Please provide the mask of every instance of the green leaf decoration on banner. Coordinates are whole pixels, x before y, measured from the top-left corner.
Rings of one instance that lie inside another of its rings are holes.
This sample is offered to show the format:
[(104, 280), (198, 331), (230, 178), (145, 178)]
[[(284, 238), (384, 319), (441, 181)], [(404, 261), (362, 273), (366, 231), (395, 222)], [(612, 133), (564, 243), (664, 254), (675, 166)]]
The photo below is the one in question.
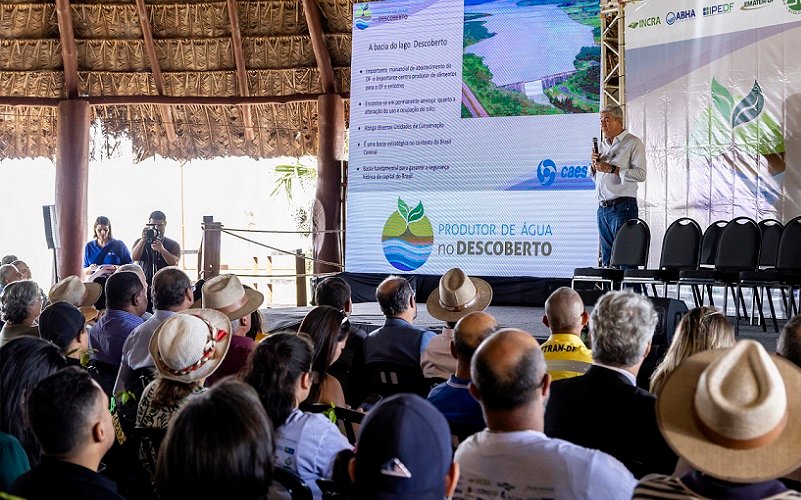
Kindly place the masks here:
[(407, 204), (399, 197), (398, 200), (398, 211), (405, 221), (409, 222), (409, 214), (410, 210)]
[(712, 99), (715, 106), (722, 116), (728, 121), (731, 117), (732, 108), (734, 105), (734, 99), (727, 89), (721, 85), (713, 78), (711, 84)]
[(757, 118), (761, 112), (764, 106), (764, 97), (758, 82), (755, 81), (753, 88), (749, 93), (735, 108), (732, 114), (731, 121), (732, 128), (745, 124)]
[(410, 223), (422, 219), (424, 215), (424, 208), (421, 200), (416, 207), (410, 211), (407, 221)]
[(758, 118), (734, 130), (734, 137), (735, 143), (744, 150), (752, 154), (756, 154), (766, 156), (772, 154), (777, 154), (785, 152), (785, 145), (782, 130), (778, 123), (767, 112), (761, 114)]

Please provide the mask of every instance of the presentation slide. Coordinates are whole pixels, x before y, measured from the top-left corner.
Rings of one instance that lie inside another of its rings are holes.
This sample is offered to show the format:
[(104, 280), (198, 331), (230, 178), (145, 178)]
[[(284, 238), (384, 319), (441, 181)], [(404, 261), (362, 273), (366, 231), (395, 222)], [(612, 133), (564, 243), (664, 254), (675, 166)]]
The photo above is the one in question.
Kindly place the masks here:
[(595, 193), (589, 165), (593, 138), (599, 136), (600, 32), (597, 0), (395, 0), (354, 4), (354, 15), (346, 234), (346, 270), (350, 272), (440, 274), (457, 265), (471, 275), (500, 276), (570, 277), (575, 267), (595, 265), (598, 252)]

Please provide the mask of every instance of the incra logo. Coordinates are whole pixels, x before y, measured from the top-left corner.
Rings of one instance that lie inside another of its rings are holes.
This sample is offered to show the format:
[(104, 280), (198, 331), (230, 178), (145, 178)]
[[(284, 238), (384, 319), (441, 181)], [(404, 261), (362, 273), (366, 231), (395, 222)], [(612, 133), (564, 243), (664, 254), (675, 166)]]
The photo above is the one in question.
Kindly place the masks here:
[(628, 24), (628, 28), (629, 27), (633, 29), (639, 28), (650, 27), (658, 25), (661, 25), (661, 17), (655, 16), (656, 17), (651, 17), (638, 20)]
[(734, 5), (733, 1), (730, 3), (720, 4), (716, 5), (708, 6), (703, 7), (703, 16), (706, 17), (723, 14), (731, 13)]

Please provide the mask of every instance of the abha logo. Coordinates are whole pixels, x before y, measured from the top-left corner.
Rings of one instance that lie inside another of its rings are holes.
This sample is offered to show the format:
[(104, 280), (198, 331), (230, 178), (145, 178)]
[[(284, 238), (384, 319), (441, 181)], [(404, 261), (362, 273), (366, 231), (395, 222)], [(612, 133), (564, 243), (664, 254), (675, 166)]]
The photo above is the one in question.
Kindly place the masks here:
[(690, 19), (695, 18), (695, 13), (694, 9), (689, 9), (676, 12), (668, 12), (666, 16), (666, 24), (671, 25), (678, 21), (682, 21)]
[(426, 262), (432, 251), (434, 239), (432, 226), (425, 214), (423, 205), (421, 201), (414, 208), (410, 208), (402, 199), (398, 198), (398, 209), (391, 214), (384, 226), (382, 234), (382, 243), (385, 257), (392, 266), (402, 271), (412, 271), (418, 269)]
[(354, 24), (358, 29), (363, 30), (367, 28), (372, 18), (372, 13), (370, 9), (369, 4), (363, 3), (359, 4), (355, 7), (354, 18)]

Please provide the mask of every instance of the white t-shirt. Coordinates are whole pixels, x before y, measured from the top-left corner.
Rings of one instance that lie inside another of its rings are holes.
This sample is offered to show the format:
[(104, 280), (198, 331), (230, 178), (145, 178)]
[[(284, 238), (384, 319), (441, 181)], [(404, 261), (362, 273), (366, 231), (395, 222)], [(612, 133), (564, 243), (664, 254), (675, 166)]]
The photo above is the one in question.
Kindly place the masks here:
[(460, 465), (460, 475), (453, 499), (502, 498), (529, 499), (630, 499), (637, 482), (630, 472), (616, 459), (602, 452), (581, 447), (562, 440), (549, 438), (543, 432), (525, 431), (496, 433), (485, 430), (468, 438), (457, 449), (454, 460)]

